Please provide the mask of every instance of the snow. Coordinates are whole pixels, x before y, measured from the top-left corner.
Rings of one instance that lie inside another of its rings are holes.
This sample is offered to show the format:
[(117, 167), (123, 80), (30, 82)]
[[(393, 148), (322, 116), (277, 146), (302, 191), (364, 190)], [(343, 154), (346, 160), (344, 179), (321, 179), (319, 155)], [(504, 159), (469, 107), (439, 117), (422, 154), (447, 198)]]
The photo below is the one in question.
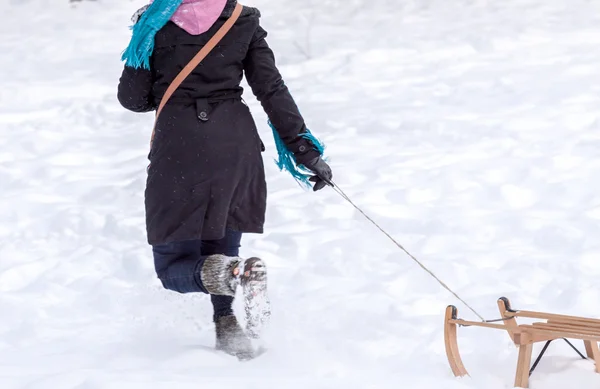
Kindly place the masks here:
[[(0, 129), (0, 389), (327, 388), (499, 389), (512, 387), (517, 351), (506, 334), (478, 328), (459, 329), (461, 353), (472, 378), (454, 379), (447, 364), (443, 342), (443, 312), (448, 303), (458, 305), (461, 317), (476, 318), (331, 189), (314, 194), (303, 191), (271, 162), (276, 154), (263, 111), (248, 91), (245, 98), (253, 110), (268, 149), (265, 156), (270, 194), (266, 234), (244, 238), (243, 254), (263, 257), (269, 265), (273, 320), (265, 341), (270, 352), (247, 364), (214, 352), (210, 305), (206, 296), (173, 294), (162, 289), (156, 279), (144, 232), (143, 193), (152, 115), (136, 115), (122, 110), (114, 96), (122, 65), (119, 58), (129, 36), (129, 17), (144, 1), (107, 0), (69, 5), (66, 0), (10, 0), (0, 4), (4, 20), (0, 27)], [(600, 72), (600, 3), (582, 0), (402, 0), (253, 0), (246, 3), (258, 6), (285, 78), (312, 130), (325, 141), (337, 184), (361, 207), (488, 319), (498, 317), (494, 300), (506, 294), (518, 308), (598, 317), (600, 186)], [(598, 388), (600, 380), (589, 361), (582, 361), (565, 345), (556, 343), (531, 378), (532, 389)]]

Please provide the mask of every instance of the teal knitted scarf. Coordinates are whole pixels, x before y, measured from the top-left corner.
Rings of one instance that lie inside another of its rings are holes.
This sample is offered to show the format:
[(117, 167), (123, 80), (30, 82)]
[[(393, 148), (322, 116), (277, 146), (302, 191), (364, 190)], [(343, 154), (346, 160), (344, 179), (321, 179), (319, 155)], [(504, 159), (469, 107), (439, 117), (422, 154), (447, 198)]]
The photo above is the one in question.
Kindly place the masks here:
[(122, 60), (125, 61), (125, 65), (130, 67), (150, 69), (150, 58), (153, 52), (154, 48), (155, 35), (161, 28), (165, 26), (184, 0), (155, 0), (149, 6), (137, 22), (131, 28), (133, 31), (132, 37), (128, 46), (123, 53)]

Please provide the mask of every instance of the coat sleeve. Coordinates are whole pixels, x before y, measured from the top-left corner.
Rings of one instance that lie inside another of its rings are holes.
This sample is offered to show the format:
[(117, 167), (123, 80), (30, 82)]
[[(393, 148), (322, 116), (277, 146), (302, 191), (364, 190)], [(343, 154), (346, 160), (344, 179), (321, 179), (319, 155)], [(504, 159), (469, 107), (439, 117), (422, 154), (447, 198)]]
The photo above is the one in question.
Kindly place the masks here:
[(151, 71), (143, 68), (138, 69), (127, 66), (125, 66), (120, 79), (118, 87), (118, 100), (123, 107), (134, 112), (149, 112), (157, 108), (152, 97), (153, 76)]
[(244, 69), (248, 83), (254, 94), (260, 102), (270, 121), (287, 147), (294, 155), (299, 164), (312, 160), (320, 155), (312, 143), (299, 135), (306, 133), (306, 126), (297, 106), (282, 78), (276, 66), (274, 54), (265, 40), (267, 33), (260, 25), (256, 31), (244, 62)]

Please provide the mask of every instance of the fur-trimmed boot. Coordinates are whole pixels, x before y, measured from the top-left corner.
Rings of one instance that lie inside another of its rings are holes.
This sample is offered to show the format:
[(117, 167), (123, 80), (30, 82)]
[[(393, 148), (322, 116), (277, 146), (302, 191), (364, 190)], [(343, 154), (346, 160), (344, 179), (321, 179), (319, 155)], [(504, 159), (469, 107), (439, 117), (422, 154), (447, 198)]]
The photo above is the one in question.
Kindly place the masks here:
[(215, 322), (216, 334), (216, 349), (237, 357), (238, 359), (243, 360), (253, 359), (254, 355), (254, 350), (251, 342), (247, 335), (244, 332), (234, 315), (217, 317)]
[(230, 296), (235, 297), (237, 286), (241, 283), (240, 276), (245, 262), (240, 257), (230, 257), (219, 254), (208, 256), (205, 260), (201, 270), (201, 279), (204, 286), (209, 294), (216, 295)]
[[(255, 257), (244, 260), (238, 257), (230, 257), (222, 255), (213, 255), (206, 258), (201, 271), (201, 279), (206, 290), (212, 295), (235, 296), (237, 287), (241, 285), (243, 289), (244, 302), (245, 308), (246, 330), (249, 336), (256, 339), (260, 337), (261, 331), (268, 323), (271, 315), (270, 302), (267, 292), (267, 271), (263, 260)], [(235, 324), (240, 327), (234, 316)]]

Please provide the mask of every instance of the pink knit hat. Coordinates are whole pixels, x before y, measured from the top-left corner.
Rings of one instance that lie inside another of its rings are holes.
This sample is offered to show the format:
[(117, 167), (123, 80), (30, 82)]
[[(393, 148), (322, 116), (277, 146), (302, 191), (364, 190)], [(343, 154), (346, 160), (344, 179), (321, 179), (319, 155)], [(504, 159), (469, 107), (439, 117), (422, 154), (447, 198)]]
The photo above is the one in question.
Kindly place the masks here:
[(198, 35), (208, 31), (217, 20), (223, 11), (228, 0), (184, 0), (171, 18), (174, 23), (187, 32), (192, 35)]

